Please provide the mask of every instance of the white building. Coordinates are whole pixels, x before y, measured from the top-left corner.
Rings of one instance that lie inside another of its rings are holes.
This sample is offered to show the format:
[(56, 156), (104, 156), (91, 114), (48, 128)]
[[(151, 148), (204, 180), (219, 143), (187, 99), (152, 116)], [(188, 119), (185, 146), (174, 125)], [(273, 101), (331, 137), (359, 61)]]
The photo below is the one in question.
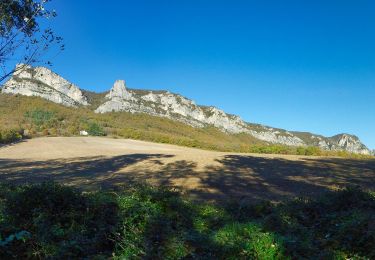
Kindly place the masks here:
[(88, 136), (88, 132), (84, 130), (81, 130), (80, 133), (81, 136)]

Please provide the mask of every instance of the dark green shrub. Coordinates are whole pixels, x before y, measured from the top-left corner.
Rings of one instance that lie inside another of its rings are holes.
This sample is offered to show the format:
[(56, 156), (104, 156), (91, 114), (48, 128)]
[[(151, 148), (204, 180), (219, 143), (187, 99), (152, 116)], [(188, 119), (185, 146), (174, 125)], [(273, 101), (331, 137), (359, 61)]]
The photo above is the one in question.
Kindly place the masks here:
[(6, 144), (18, 141), (22, 139), (22, 136), (18, 131), (14, 130), (0, 130), (0, 144)]
[(117, 246), (116, 256), (122, 259), (138, 258), (147, 256), (148, 257), (161, 259), (165, 258), (172, 259), (180, 259), (189, 255), (188, 243), (185, 236), (187, 229), (191, 222), (190, 218), (192, 213), (188, 203), (182, 200), (177, 193), (166, 189), (158, 189), (143, 185), (132, 188), (119, 196), (118, 201), (121, 212), (121, 230)]
[(375, 221), (375, 197), (370, 193), (364, 192), (357, 188), (348, 188), (342, 191), (328, 193), (317, 200), (305, 199), (298, 199), (289, 203), (279, 205), (273, 209), (271, 213), (267, 215), (261, 220), (265, 228), (271, 231), (278, 233), (286, 238), (286, 243), (287, 253), (294, 258), (308, 257), (318, 259), (325, 259), (330, 258), (336, 255), (344, 254), (347, 258), (360, 256), (372, 259), (375, 257), (375, 228), (373, 224)]
[(265, 232), (256, 224), (252, 223), (245, 223), (243, 224), (234, 222), (225, 226), (217, 231), (214, 236), (214, 241), (218, 244), (220, 252), (220, 256), (224, 259), (287, 259), (283, 252), (283, 246), (281, 240), (277, 238), (273, 233)]
[(32, 257), (43, 258), (62, 258), (85, 257), (93, 255), (110, 254), (113, 244), (109, 238), (115, 230), (117, 219), (117, 207), (112, 198), (103, 194), (95, 194), (86, 196), (71, 188), (52, 183), (45, 183), (40, 185), (13, 187), (2, 189), (1, 193), (3, 221), (0, 230), (1, 237), (6, 238), (20, 232), (27, 232), (23, 240), (15, 239), (5, 246), (0, 247), (0, 258), (28, 258)]
[(166, 189), (158, 189), (146, 186), (138, 186), (132, 190), (119, 196), (119, 205), (121, 213), (121, 229), (115, 255), (120, 259), (146, 258), (157, 259), (181, 259), (185, 258), (212, 259), (231, 259), (258, 257), (258, 259), (267, 259), (263, 257), (275, 257), (270, 259), (276, 259), (282, 256), (283, 245), (273, 234), (262, 231), (257, 225), (236, 223), (229, 215), (224, 208), (208, 204), (198, 203), (192, 203), (173, 191)]
[(87, 133), (88, 131), (89, 135), (96, 136), (104, 136), (106, 135), (103, 128), (98, 124), (95, 122), (90, 122), (88, 125)]
[(86, 258), (106, 259), (112, 257), (116, 259), (286, 259), (375, 259), (375, 196), (371, 193), (362, 191), (358, 188), (350, 188), (337, 192), (330, 192), (318, 199), (298, 199), (277, 205), (267, 202), (253, 204), (235, 201), (224, 207), (211, 204), (192, 202), (173, 190), (142, 185), (129, 186), (119, 190), (117, 194), (104, 192), (86, 193), (53, 183), (45, 183), (38, 185), (15, 186), (1, 185), (0, 190), (0, 259), (17, 258), (50, 258), (69, 259)]

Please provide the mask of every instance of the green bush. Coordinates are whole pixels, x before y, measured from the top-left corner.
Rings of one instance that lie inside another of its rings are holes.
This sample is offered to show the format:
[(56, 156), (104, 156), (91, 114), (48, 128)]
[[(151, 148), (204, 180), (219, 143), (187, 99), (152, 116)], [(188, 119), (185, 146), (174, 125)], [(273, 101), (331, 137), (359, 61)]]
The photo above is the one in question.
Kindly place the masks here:
[(56, 124), (57, 118), (55, 113), (54, 112), (41, 109), (33, 109), (35, 110), (27, 111), (25, 114), (25, 118), (29, 120), (31, 124), (35, 126), (37, 130), (37, 131), (41, 131), (43, 129), (47, 128), (52, 127)]
[(230, 259), (240, 259), (238, 258), (247, 259), (287, 259), (283, 253), (283, 248), (282, 241), (277, 238), (273, 233), (265, 232), (256, 224), (252, 223), (245, 223), (243, 224), (235, 222), (225, 226), (216, 232), (214, 236), (214, 241), (219, 245), (221, 258)]
[(0, 144), (6, 144), (18, 141), (22, 139), (22, 136), (18, 131), (14, 130), (0, 130)]
[(323, 155), (323, 151), (318, 147), (314, 147), (310, 146), (311, 147), (298, 147), (297, 149), (297, 153), (298, 155), (302, 155), (313, 156), (311, 155), (318, 156)]
[(311, 199), (297, 199), (288, 203), (282, 204), (275, 207), (258, 218), (264, 228), (280, 235), (284, 238), (287, 254), (293, 258), (332, 259), (374, 259), (375, 255), (375, 227), (370, 223), (375, 223), (375, 198), (374, 194), (362, 191), (357, 187), (353, 187), (337, 192), (330, 192), (315, 200)]
[(45, 183), (40, 185), (12, 187), (1, 187), (0, 198), (2, 202), (2, 219), (0, 227), (0, 240), (21, 232), (28, 234), (24, 239), (13, 240), (5, 246), (0, 247), (0, 258), (65, 258), (86, 257), (94, 255), (109, 254), (113, 245), (109, 237), (115, 230), (115, 225), (117, 221), (117, 206), (110, 197), (103, 194), (95, 194), (86, 196), (73, 189), (52, 183)]
[(95, 122), (90, 122), (88, 125), (87, 131), (89, 135), (96, 136), (104, 136), (106, 135), (103, 128), (97, 123)]
[(84, 193), (72, 188), (52, 183), (45, 183), (38, 185), (25, 185), (17, 186), (1, 185), (0, 190), (0, 259), (48, 258), (71, 259), (106, 259), (110, 258), (123, 259), (289, 259), (375, 259), (375, 198), (373, 193), (364, 192), (357, 188), (350, 188), (337, 192), (330, 192), (318, 199), (300, 199), (275, 205), (269, 202), (250, 204), (236, 202), (220, 206), (212, 204), (193, 202), (173, 190), (142, 185), (128, 186), (115, 193), (102, 192)]

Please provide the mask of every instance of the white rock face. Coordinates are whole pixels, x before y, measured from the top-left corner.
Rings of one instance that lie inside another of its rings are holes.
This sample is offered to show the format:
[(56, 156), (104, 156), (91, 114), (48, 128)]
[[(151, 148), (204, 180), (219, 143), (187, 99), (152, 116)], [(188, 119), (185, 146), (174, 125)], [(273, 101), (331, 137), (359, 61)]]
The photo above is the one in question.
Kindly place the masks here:
[(197, 105), (192, 101), (181, 96), (167, 92), (157, 93), (150, 91), (143, 91), (142, 95), (135, 91), (129, 90), (125, 87), (124, 81), (116, 81), (110, 92), (106, 97), (108, 100), (103, 104), (97, 108), (95, 112), (100, 113), (123, 111), (134, 113), (145, 113), (165, 117), (183, 122), (195, 127), (203, 127), (207, 125), (212, 125), (230, 133), (239, 133), (247, 131), (247, 124), (238, 117), (229, 115), (224, 112), (223, 111), (213, 107), (203, 108)]
[(333, 149), (340, 150), (345, 150), (349, 152), (360, 154), (369, 155), (371, 155), (371, 151), (365, 146), (361, 143), (358, 137), (351, 135), (346, 134), (343, 134), (333, 137), (333, 139), (337, 139), (333, 147)]
[[(60, 76), (48, 69), (43, 67), (37, 67), (33, 68), (30, 66), (25, 66), (25, 68), (15, 72), (11, 78), (5, 83), (2, 89), (2, 93), (17, 94), (28, 96), (38, 96), (54, 102), (68, 106), (89, 105), (86, 98), (77, 86), (69, 82)], [(21, 64), (17, 67), (25, 65)]]
[[(353, 135), (345, 134), (341, 134), (334, 136), (330, 137), (316, 136), (308, 133), (304, 133), (303, 141), (310, 146), (317, 146), (324, 150), (331, 150), (336, 151), (343, 150), (352, 153), (367, 155), (371, 154), (370, 150), (359, 140), (359, 138)], [(294, 133), (298, 135), (298, 131)]]
[(275, 144), (281, 144), (295, 146), (306, 146), (306, 144), (299, 138), (290, 133), (286, 132), (287, 133), (282, 134), (278, 131), (274, 131), (265, 127), (265, 131), (258, 131), (251, 130), (250, 134), (261, 140)]
[(128, 100), (132, 100), (132, 96), (131, 93), (126, 90), (125, 85), (125, 81), (123, 80), (117, 80), (114, 84), (113, 88), (110, 91), (106, 96), (106, 98), (111, 99)]

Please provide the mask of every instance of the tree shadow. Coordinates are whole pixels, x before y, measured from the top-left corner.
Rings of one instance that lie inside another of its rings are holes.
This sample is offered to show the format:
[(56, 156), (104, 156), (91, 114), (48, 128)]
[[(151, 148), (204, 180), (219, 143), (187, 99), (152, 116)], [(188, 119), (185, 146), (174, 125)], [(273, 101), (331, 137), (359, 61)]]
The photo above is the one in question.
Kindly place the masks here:
[[(56, 181), (67, 185), (76, 186), (85, 190), (100, 189), (107, 189), (112, 188), (117, 185), (112, 178), (119, 170), (142, 161), (158, 158), (166, 158), (173, 157), (173, 155), (153, 154), (131, 154), (112, 157), (104, 157), (100, 156), (94, 157), (86, 157), (70, 159), (62, 159), (43, 161), (11, 160), (7, 159), (0, 159), (0, 182), (17, 184), (32, 183), (38, 183), (46, 181)], [(122, 179), (124, 182), (130, 179)]]
[(277, 200), (299, 196), (315, 196), (325, 191), (344, 187), (348, 185), (358, 185), (366, 189), (373, 189), (375, 186), (375, 160), (370, 160), (366, 161), (362, 160), (330, 159), (314, 158), (295, 161), (278, 158), (267, 158), (237, 155), (227, 155), (222, 158), (217, 160), (222, 166), (208, 167), (207, 176), (204, 180), (206, 187), (214, 187), (218, 190), (219, 194), (229, 194), (235, 197), (247, 197), (253, 199), (264, 199)]
[(331, 158), (318, 158), (314, 157), (297, 160), (278, 158), (257, 157), (248, 155), (225, 155), (217, 158), (213, 164), (199, 168), (197, 162), (185, 160), (174, 160), (174, 155), (152, 154), (131, 154), (112, 157), (96, 157), (39, 161), (12, 160), (0, 159), (0, 182), (25, 183), (33, 183), (51, 180), (88, 190), (99, 189), (114, 189), (130, 182), (145, 182), (155, 185), (176, 187), (190, 195), (193, 199), (219, 201), (231, 199), (267, 200), (278, 201), (299, 196), (307, 196), (312, 197), (328, 190), (332, 190), (350, 185), (358, 185), (365, 189), (375, 189), (375, 160), (355, 160)]
[[(183, 160), (176, 161), (165, 164), (158, 160), (159, 168), (139, 169), (127, 173), (126, 177), (134, 182), (146, 182), (156, 185), (177, 187), (189, 194), (193, 198), (203, 200), (221, 201), (231, 199), (271, 200), (276, 201), (301, 196), (314, 197), (326, 191), (342, 188), (348, 185), (358, 185), (365, 189), (375, 189), (375, 160), (359, 160), (312, 158), (296, 161), (278, 158), (267, 158), (242, 155), (226, 155), (216, 160), (216, 164), (207, 166), (203, 169), (199, 169), (196, 162)], [(124, 175), (117, 175), (112, 181), (122, 183)]]

